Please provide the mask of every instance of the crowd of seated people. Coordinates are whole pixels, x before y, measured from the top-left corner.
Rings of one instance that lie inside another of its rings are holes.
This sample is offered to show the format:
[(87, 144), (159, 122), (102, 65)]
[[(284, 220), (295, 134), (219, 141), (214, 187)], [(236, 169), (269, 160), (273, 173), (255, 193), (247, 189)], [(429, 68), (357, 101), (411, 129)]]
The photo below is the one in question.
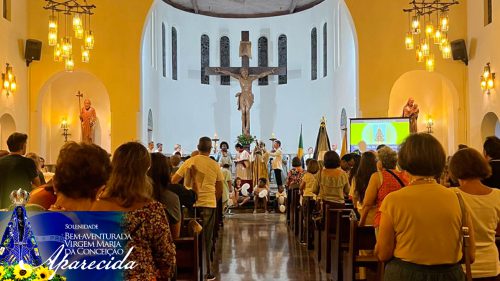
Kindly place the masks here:
[[(397, 152), (386, 146), (374, 151), (368, 151), (356, 156), (341, 157), (334, 151), (325, 152), (322, 163), (310, 158), (305, 172), (299, 158), (294, 158), (284, 187), (279, 190), (279, 196), (286, 199), (288, 190), (296, 188), (307, 201), (311, 200), (321, 206), (323, 201), (342, 207), (350, 198), (359, 212), (361, 225), (371, 225), (376, 228), (377, 241), (375, 252), (379, 259), (386, 262), (384, 280), (465, 280), (462, 266), (461, 231), (463, 226), (469, 227), (471, 244), (466, 254), (472, 262), (472, 277), (476, 280), (499, 280), (500, 268), (499, 255), (494, 238), (500, 234), (500, 138), (488, 137), (484, 143), (482, 153), (467, 147), (462, 147), (448, 158), (442, 146), (432, 135), (419, 133), (409, 136), (402, 144)], [(209, 157), (212, 146), (211, 140), (205, 137), (200, 139), (197, 152), (182, 163), (179, 156), (167, 157), (159, 152), (150, 153), (145, 146), (136, 142), (125, 143), (117, 148), (111, 159), (106, 151), (94, 144), (69, 142), (60, 149), (53, 179), (44, 185), (40, 158), (35, 154), (26, 155), (27, 135), (15, 133), (8, 139), (9, 152), (0, 151), (0, 169), (12, 173), (0, 173), (1, 208), (9, 209), (6, 187), (13, 183), (33, 192), (29, 204), (38, 210), (63, 211), (119, 211), (125, 213), (126, 229), (133, 229), (136, 236), (129, 246), (137, 249), (134, 259), (142, 261), (140, 266), (126, 272), (128, 280), (168, 280), (175, 272), (175, 248), (173, 240), (180, 235), (180, 224), (182, 220), (182, 207), (193, 208), (201, 219), (204, 232), (208, 280), (214, 279), (211, 252), (216, 207), (220, 204), (246, 205), (253, 197), (256, 212), (261, 202), (266, 213), (269, 196), (269, 184), (267, 178), (259, 179), (259, 184), (250, 192), (237, 177), (233, 183), (227, 162), (221, 165)], [(448, 188), (450, 179), (459, 187)]]

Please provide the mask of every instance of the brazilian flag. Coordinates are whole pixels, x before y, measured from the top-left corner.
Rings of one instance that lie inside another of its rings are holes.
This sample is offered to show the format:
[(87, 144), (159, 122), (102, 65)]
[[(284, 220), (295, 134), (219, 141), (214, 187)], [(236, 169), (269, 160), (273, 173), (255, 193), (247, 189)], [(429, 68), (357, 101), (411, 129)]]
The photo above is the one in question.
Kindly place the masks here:
[(302, 126), (301, 124), (301, 129), (300, 133), (298, 149), (297, 156), (300, 160), (301, 158), (302, 166), (304, 166), (304, 162), (303, 155), (304, 157), (303, 144), (302, 130)]

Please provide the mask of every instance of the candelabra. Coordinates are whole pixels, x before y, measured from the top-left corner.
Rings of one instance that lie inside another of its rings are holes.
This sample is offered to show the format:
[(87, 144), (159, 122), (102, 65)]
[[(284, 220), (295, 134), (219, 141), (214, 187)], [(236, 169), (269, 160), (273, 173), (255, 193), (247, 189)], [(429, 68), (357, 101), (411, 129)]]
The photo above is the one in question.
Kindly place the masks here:
[(68, 136), (72, 135), (69, 132), (69, 126), (66, 119), (63, 119), (62, 123), (61, 124), (61, 128), (63, 131), (62, 135), (63, 135), (65, 140), (63, 141), (67, 142), (68, 140)]

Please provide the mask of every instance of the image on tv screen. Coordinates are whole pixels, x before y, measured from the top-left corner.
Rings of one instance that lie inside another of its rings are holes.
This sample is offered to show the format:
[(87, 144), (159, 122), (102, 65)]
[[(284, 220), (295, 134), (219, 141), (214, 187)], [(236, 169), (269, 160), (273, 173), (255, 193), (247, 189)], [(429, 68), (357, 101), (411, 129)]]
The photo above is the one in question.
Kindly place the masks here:
[(372, 118), (354, 118), (350, 120), (350, 132), (349, 130), (350, 148), (350, 152), (357, 150), (363, 151), (376, 150), (377, 147), (382, 144), (386, 145), (397, 151), (399, 146), (410, 133), (410, 127), (409, 118), (382, 118), (378, 119)]

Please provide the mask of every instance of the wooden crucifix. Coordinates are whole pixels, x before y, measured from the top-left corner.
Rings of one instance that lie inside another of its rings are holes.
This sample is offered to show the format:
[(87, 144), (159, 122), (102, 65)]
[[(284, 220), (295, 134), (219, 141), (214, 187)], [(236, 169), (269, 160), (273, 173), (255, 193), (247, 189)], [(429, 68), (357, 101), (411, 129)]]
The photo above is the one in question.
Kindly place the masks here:
[(238, 101), (238, 109), (242, 114), (242, 134), (246, 135), (250, 135), (250, 110), (254, 102), (254, 96), (252, 92), (252, 84), (254, 80), (270, 75), (286, 75), (286, 67), (249, 67), (249, 60), (251, 56), (251, 43), (249, 40), (249, 31), (242, 31), (241, 36), (240, 48), (239, 48), (242, 65), (241, 67), (207, 67), (204, 72), (208, 75), (228, 75), (238, 80), (241, 87), (241, 92), (236, 94)]

